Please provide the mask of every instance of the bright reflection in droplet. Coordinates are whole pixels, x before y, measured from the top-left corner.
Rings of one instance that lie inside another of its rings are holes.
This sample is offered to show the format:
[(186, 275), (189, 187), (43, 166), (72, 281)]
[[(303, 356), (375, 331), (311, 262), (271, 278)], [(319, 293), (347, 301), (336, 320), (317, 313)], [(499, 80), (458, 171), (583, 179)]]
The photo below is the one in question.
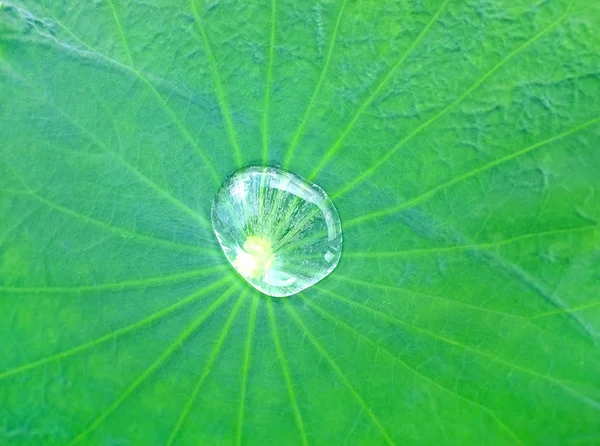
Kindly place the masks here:
[(252, 166), (241, 170), (228, 177), (218, 192), (213, 202), (211, 215), (214, 232), (229, 262), (248, 282), (263, 293), (278, 297), (293, 295), (323, 279), (337, 266), (341, 255), (342, 235), (340, 219), (332, 202), (321, 188), (293, 174), (277, 168)]

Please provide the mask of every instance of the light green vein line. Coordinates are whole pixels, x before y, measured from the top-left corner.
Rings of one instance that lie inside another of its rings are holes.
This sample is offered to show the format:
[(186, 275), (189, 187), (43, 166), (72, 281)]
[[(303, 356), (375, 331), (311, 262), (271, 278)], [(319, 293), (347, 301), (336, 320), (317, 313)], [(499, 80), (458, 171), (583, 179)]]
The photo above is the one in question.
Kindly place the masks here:
[(114, 5), (113, 0), (108, 0), (109, 5), (115, 22), (125, 51), (130, 65), (133, 66), (134, 64), (130, 49), (119, 17), (116, 10)]
[[(396, 286), (374, 283), (371, 281), (365, 281), (344, 276), (336, 273), (335, 278), (345, 282), (376, 289), (380, 289), (386, 291), (394, 291), (409, 295), (413, 295), (433, 300), (441, 301), (448, 304), (460, 306), (481, 312), (498, 315), (497, 316), (514, 318), (522, 320), (526, 320), (529, 318), (515, 314), (497, 311), (456, 300), (439, 295), (435, 295)], [(328, 289), (321, 289), (321, 293), (329, 293)]]
[(231, 115), (217, 67), (217, 64), (207, 35), (202, 22), (198, 9), (194, 0), (189, 0), (195, 19), (196, 24), (202, 38), (209, 61), (212, 74), (216, 89), (217, 97), (230, 139), (233, 146), (238, 167), (242, 167), (243, 163), (241, 150), (237, 141)]
[(63, 359), (90, 348), (121, 336), (153, 322), (195, 301), (199, 298), (217, 289), (230, 280), (230, 278), (226, 277), (197, 292), (192, 294), (173, 305), (158, 311), (150, 316), (133, 324), (106, 334), (92, 341), (80, 345), (45, 358), (7, 370), (0, 372), (0, 380), (35, 368), (50, 363)]
[(274, 56), (275, 36), (276, 10), (276, 0), (272, 0), (271, 5), (271, 27), (269, 49), (266, 88), (264, 102), (264, 110), (262, 126), (262, 160), (265, 166), (269, 159), (269, 147), (268, 149), (269, 141), (268, 142), (269, 135), (269, 127), (268, 123), (269, 119), (270, 99), (272, 83), (273, 60)]
[(184, 135), (196, 150), (209, 170), (216, 184), (220, 185), (220, 178), (214, 167), (210, 161), (206, 153), (198, 147), (195, 140), (178, 116), (172, 109), (168, 103), (149, 80), (140, 72), (137, 69), (134, 64), (129, 45), (125, 36), (124, 31), (119, 18), (114, 7), (112, 0), (109, 0), (113, 15), (116, 23), (124, 46), (126, 51), (130, 66), (135, 74), (152, 92), (159, 101), (167, 113), (175, 123)]
[(477, 407), (485, 412), (507, 433), (519, 444), (524, 444), (517, 436), (505, 423), (501, 421), (493, 410), (480, 403), (462, 395), (442, 385), (407, 362), (402, 359), (400, 355), (392, 353), (391, 351), (377, 343), (369, 337), (338, 317), (334, 317), (331, 313), (327, 311), (318, 305), (311, 299), (303, 297), (304, 301), (336, 326), (340, 326), (369, 344), (375, 351), (380, 351), (394, 361), (399, 363), (408, 371), (415, 374), (425, 381), (441, 390), (443, 392)]
[(559, 17), (559, 18), (523, 44), (514, 50), (487, 72), (478, 80), (454, 101), (448, 105), (435, 115), (412, 131), (383, 156), (373, 165), (352, 181), (333, 194), (331, 198), (335, 199), (352, 190), (355, 186), (368, 178), (393, 156), (401, 147), (413, 137), (428, 127), (469, 96), (474, 91), (479, 88), (482, 84), (515, 56), (534, 43), (547, 33), (554, 28), (568, 16), (569, 9)]
[(358, 393), (351, 384), (339, 366), (331, 357), (324, 347), (320, 344), (312, 333), (304, 323), (287, 300), (284, 300), (285, 309), (290, 315), (301, 330), (302, 334), (309, 340), (324, 359), (326, 359), (332, 368), (357, 401), (361, 407), (369, 416), (372, 421), (379, 430), (386, 442), (391, 445), (395, 444), (386, 430), (365, 401)]
[[(437, 296), (400, 288), (378, 284), (371, 285), (370, 282), (360, 281), (360, 283), (373, 288), (386, 289), (403, 292), (407, 294), (414, 294), (418, 296), (432, 299), (445, 300), (451, 303), (464, 306), (472, 309), (514, 319), (526, 324), (522, 327), (526, 327), (536, 331), (540, 336), (551, 337), (564, 343), (565, 342), (571, 344), (576, 348), (580, 348), (580, 345), (570, 340), (566, 340), (549, 332), (543, 330), (541, 326), (531, 323), (531, 316), (523, 316), (491, 310), (465, 303), (449, 299), (443, 296)], [(329, 290), (320, 288), (320, 292), (326, 294), (330, 293)], [(353, 280), (346, 280), (352, 284)]]
[(173, 443), (185, 421), (191, 412), (193, 405), (197, 398), (204, 381), (210, 373), (213, 365), (218, 356), (227, 337), (231, 329), (234, 320), (248, 292), (243, 292), (239, 297), (223, 327), (223, 328), (206, 364), (203, 371), (194, 388), (185, 407), (180, 416), (167, 441), (166, 445), (169, 446)]
[(61, 114), (67, 118), (78, 128), (84, 133), (88, 135), (95, 143), (107, 153), (112, 155), (117, 159), (132, 173), (145, 184), (153, 190), (160, 196), (170, 202), (179, 209), (193, 218), (206, 227), (211, 227), (209, 223), (197, 212), (193, 210), (187, 205), (173, 196), (150, 179), (143, 174), (121, 156), (110, 149), (92, 133), (83, 127), (68, 114), (54, 105), (54, 103), (46, 102), (51, 106), (57, 110)]
[(18, 194), (24, 196), (29, 196), (34, 198), (51, 208), (81, 220), (87, 223), (118, 234), (125, 238), (137, 238), (155, 244), (163, 245), (185, 250), (207, 253), (214, 253), (213, 249), (185, 244), (163, 239), (115, 226), (81, 213), (57, 204), (35, 192), (26, 182), (22, 176), (14, 169), (9, 164), (8, 166), (18, 180), (27, 191), (13, 191), (12, 193)]
[(349, 258), (371, 258), (394, 257), (398, 257), (406, 255), (413, 255), (448, 252), (476, 249), (482, 249), (493, 248), (505, 245), (519, 241), (527, 240), (533, 238), (551, 235), (568, 234), (580, 232), (592, 231), (600, 229), (600, 225), (593, 225), (574, 228), (567, 228), (520, 235), (515, 237), (494, 242), (441, 247), (430, 248), (409, 250), (389, 251), (359, 252), (344, 252), (344, 257)]
[[(538, 325), (530, 322), (538, 316), (523, 316), (512, 313), (508, 313), (477, 306), (456, 300), (440, 295), (434, 295), (406, 288), (403, 288), (350, 278), (336, 273), (335, 277), (343, 281), (370, 288), (380, 289), (386, 291), (393, 291), (435, 300), (444, 301), (447, 303), (482, 312), (497, 315), (501, 317), (508, 317), (512, 319), (527, 323), (529, 327), (546, 337), (553, 337), (558, 339), (562, 342), (572, 343), (575, 348), (581, 347), (569, 341), (555, 336), (545, 331)], [(326, 294), (331, 293), (327, 288), (319, 288), (320, 292)]]
[[(160, 196), (171, 203), (176, 207), (193, 218), (208, 229), (213, 227), (198, 213), (193, 210), (188, 206), (173, 196), (139, 171), (116, 152), (112, 151), (100, 140), (91, 132), (85, 128), (65, 111), (60, 108), (46, 97), (46, 104), (56, 110), (58, 114), (66, 118), (77, 128), (84, 134), (85, 134), (102, 150), (115, 158), (134, 175), (151, 189), (155, 191)], [(41, 97), (43, 97), (42, 93), (29, 83), (24, 76), (18, 73), (22, 81)]]
[(173, 196), (139, 171), (119, 154), (111, 150), (92, 133), (83, 127), (68, 114), (64, 111), (58, 108), (53, 103), (47, 102), (61, 114), (67, 118), (78, 128), (84, 133), (88, 135), (95, 143), (107, 153), (110, 154), (120, 161), (125, 167), (146, 185), (153, 190), (160, 196), (170, 202), (179, 209), (193, 218), (206, 227), (211, 227), (209, 223), (197, 212), (193, 210), (187, 205)]
[(336, 141), (325, 154), (317, 166), (309, 176), (308, 180), (313, 181), (339, 150), (343, 142), (349, 134), (360, 117), (382, 90), (394, 76), (396, 72), (416, 47), (438, 19), (446, 7), (450, 0), (445, 0), (438, 9), (437, 11), (397, 62), (378, 85), (372, 93), (360, 107), (348, 125)]
[(149, 285), (163, 285), (170, 284), (205, 275), (228, 269), (230, 266), (222, 264), (210, 266), (187, 272), (161, 276), (137, 280), (132, 280), (113, 283), (106, 283), (94, 285), (71, 286), (33, 287), (0, 286), (0, 292), (29, 293), (77, 293), (91, 291), (118, 290), (132, 288), (145, 287)]
[(301, 413), (293, 388), (291, 377), (287, 365), (285, 354), (281, 345), (280, 339), (275, 316), (272, 303), (269, 297), (267, 301), (267, 306), (272, 335), (274, 344), (282, 371), (295, 419), (298, 428), (301, 435), (303, 445), (308, 446), (305, 429)]
[(401, 325), (409, 329), (458, 348), (501, 364), (510, 368), (532, 376), (549, 382), (561, 388), (579, 400), (600, 411), (600, 403), (572, 388), (555, 378), (507, 361), (497, 356), (440, 335), (423, 328), (417, 326), (395, 317), (369, 307), (356, 301), (352, 300), (332, 291), (328, 291), (328, 294), (338, 300), (356, 308), (369, 312), (395, 324)]
[(139, 77), (153, 93), (159, 101), (167, 113), (190, 143), (202, 160), (210, 175), (215, 185), (220, 186), (222, 178), (216, 170), (213, 164), (204, 150), (199, 147), (194, 138), (187, 128), (180, 119), (178, 115), (174, 112), (168, 103), (160, 93), (149, 80), (144, 77), (139, 71), (135, 70)]
[(186, 328), (182, 334), (175, 339), (156, 361), (151, 364), (133, 383), (129, 385), (116, 401), (103, 412), (78, 435), (68, 444), (70, 446), (79, 442), (95, 429), (111, 414), (151, 375), (198, 329), (206, 319), (210, 316), (224, 303), (234, 290), (237, 285), (234, 284), (216, 300), (205, 310)]
[(548, 317), (552, 316), (557, 315), (567, 314), (586, 310), (598, 307), (600, 306), (600, 302), (594, 302), (592, 303), (586, 304), (567, 309), (559, 310), (555, 310), (543, 313), (530, 317), (530, 320), (534, 320)]
[(335, 25), (328, 48), (328, 50), (323, 68), (315, 89), (304, 113), (299, 126), (291, 143), (286, 152), (284, 160), (283, 167), (285, 169), (289, 168), (294, 152), (300, 137), (303, 133), (304, 128), (311, 111), (328, 71), (340, 24), (347, 2), (347, 0), (343, 0), (338, 12)]
[(20, 236), (16, 234), (12, 235), (15, 231), (26, 223), (30, 221), (32, 217), (36, 210), (31, 210), (28, 212), (20, 212), (19, 217), (15, 222), (10, 224), (3, 227), (0, 233), (0, 248), (4, 246), (10, 238), (15, 238)]
[(42, 0), (42, 7), (50, 16), (54, 22), (58, 25), (74, 39), (91, 52), (102, 59), (131, 73), (149, 88), (158, 100), (165, 111), (191, 145), (202, 160), (216, 186), (221, 185), (221, 178), (206, 153), (198, 144), (181, 120), (161, 94), (147, 78), (134, 66), (130, 51), (123, 31), (113, 6), (113, 14), (121, 33), (121, 37), (127, 53), (130, 65), (124, 64), (97, 50), (82, 40), (56, 17), (47, 7)]
[[(600, 122), (600, 117), (598, 117), (572, 128), (562, 133), (506, 156), (474, 169), (460, 176), (439, 185), (419, 195), (408, 201), (396, 206), (378, 211), (373, 212), (347, 220), (343, 225), (345, 230), (358, 224), (374, 220), (400, 211), (411, 207), (423, 201), (439, 192), (472, 176), (474, 176), (491, 168), (530, 152), (544, 145), (554, 142)], [(325, 232), (319, 232), (302, 241), (305, 244), (327, 234)]]
[(53, 202), (31, 190), (30, 192), (21, 192), (22, 195), (30, 196), (51, 208), (92, 225), (117, 234), (128, 240), (134, 238), (145, 241), (152, 244), (161, 245), (182, 250), (198, 252), (209, 254), (214, 254), (214, 249), (182, 243), (159, 238), (110, 224)]
[(542, 146), (549, 144), (573, 134), (597, 123), (600, 122), (600, 117), (596, 117), (564, 132), (506, 156), (499, 158), (491, 162), (474, 169), (453, 179), (443, 183), (419, 195), (408, 201), (397, 206), (363, 215), (347, 221), (345, 227), (351, 226), (358, 223), (372, 220), (395, 213), (401, 210), (407, 209), (420, 203), (437, 193), (466, 179), (471, 177), (530, 152)]
[(260, 294), (256, 293), (252, 299), (252, 304), (250, 312), (250, 318), (248, 326), (247, 336), (243, 363), (242, 370), (242, 380), (240, 403), (238, 413), (236, 443), (238, 446), (242, 444), (244, 415), (247, 384), (248, 373), (250, 365), (250, 361), (253, 337), (256, 324), (258, 307), (260, 300)]
[(27, 195), (31, 194), (31, 192), (22, 190), (12, 189), (0, 188), (0, 192), (17, 195)]

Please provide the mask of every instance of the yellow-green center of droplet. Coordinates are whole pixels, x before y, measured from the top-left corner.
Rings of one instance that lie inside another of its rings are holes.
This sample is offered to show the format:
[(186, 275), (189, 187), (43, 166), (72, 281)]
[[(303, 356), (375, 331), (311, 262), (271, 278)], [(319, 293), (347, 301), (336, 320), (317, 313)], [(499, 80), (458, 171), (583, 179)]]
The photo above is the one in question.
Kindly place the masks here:
[(249, 278), (256, 279), (265, 275), (267, 271), (272, 268), (275, 258), (271, 243), (265, 238), (258, 236), (249, 236), (244, 243), (243, 247), (237, 251), (237, 255), (233, 262), (234, 267), (243, 275)]

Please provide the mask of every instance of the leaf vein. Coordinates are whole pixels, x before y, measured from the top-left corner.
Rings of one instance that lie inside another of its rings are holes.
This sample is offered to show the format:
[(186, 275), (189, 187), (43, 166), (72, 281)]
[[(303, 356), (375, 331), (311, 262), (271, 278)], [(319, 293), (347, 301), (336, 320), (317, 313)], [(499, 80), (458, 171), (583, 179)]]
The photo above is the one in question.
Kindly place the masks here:
[[(210, 373), (212, 367), (217, 358), (230, 331), (234, 320), (244, 300), (244, 296), (248, 293), (244, 292), (240, 296), (229, 315), (225, 323), (217, 341), (204, 368), (203, 372), (196, 384), (187, 403), (170, 435), (166, 445), (169, 446), (173, 443), (180, 431), (185, 421), (191, 412), (193, 405), (197, 398), (203, 383), (206, 378)], [(229, 291), (233, 292), (233, 288)]]
[(270, 298), (267, 302), (268, 314), (270, 322), (271, 332), (274, 344), (282, 371), (288, 394), (297, 426), (301, 435), (303, 445), (307, 446), (307, 441), (304, 424), (299, 406), (293, 388), (291, 377), (288, 368), (285, 354), (281, 345), (280, 339), (273, 307)]
[(529, 46), (536, 42), (544, 35), (554, 28), (568, 16), (569, 10), (568, 10), (556, 20), (530, 39), (510, 53), (470, 87), (454, 101), (448, 105), (437, 114), (419, 126), (404, 138), (373, 165), (352, 181), (336, 192), (332, 195), (332, 199), (338, 198), (351, 190), (357, 185), (368, 178), (384, 164), (407, 142), (413, 137), (428, 127), (465, 99), (510, 60)]
[(252, 347), (252, 342), (256, 324), (258, 307), (260, 300), (260, 294), (256, 293), (252, 299), (252, 304), (250, 312), (250, 317), (248, 326), (246, 343), (242, 368), (242, 385), (241, 390), (240, 403), (238, 411), (236, 443), (238, 445), (242, 444), (243, 425), (247, 385), (249, 366), (250, 368), (250, 359)]
[(600, 411), (600, 403), (574, 389), (557, 379), (553, 377), (519, 365), (515, 364), (489, 353), (435, 333), (393, 316), (387, 314), (369, 307), (356, 301), (351, 300), (329, 290), (328, 294), (338, 300), (347, 304), (371, 313), (391, 322), (405, 327), (423, 334), (432, 338), (461, 349), (476, 355), (484, 357), (494, 362), (497, 362), (510, 368), (532, 376), (549, 382), (561, 388), (574, 397), (586, 404)]
[(445, 0), (438, 9), (427, 24), (404, 53), (399, 60), (386, 75), (371, 94), (359, 108), (357, 112), (336, 141), (327, 151), (317, 166), (309, 176), (308, 180), (313, 181), (339, 150), (343, 142), (351, 131), (362, 114), (392, 78), (396, 72), (416, 47), (438, 19), (446, 7), (450, 0)]
[(338, 12), (334, 29), (328, 46), (328, 50), (323, 68), (314, 91), (304, 112), (301, 121), (293, 139), (285, 154), (283, 166), (284, 169), (290, 168), (289, 167), (297, 144), (306, 124), (308, 118), (328, 71), (339, 28), (347, 0), (343, 0)]
[(165, 316), (195, 301), (200, 297), (218, 288), (222, 285), (230, 280), (230, 278), (224, 278), (199, 291), (192, 294), (173, 305), (158, 311), (146, 318), (133, 324), (108, 333), (96, 339), (47, 357), (7, 370), (0, 372), (0, 380), (16, 375), (35, 368), (44, 365), (69, 357), (75, 354), (116, 338), (133, 331)]
[(345, 227), (352, 226), (358, 223), (374, 220), (414, 206), (424, 201), (437, 193), (465, 180), (518, 157), (528, 153), (540, 147), (559, 140), (600, 122), (600, 117), (596, 117), (555, 136), (536, 143), (528, 147), (485, 164), (467, 172), (453, 179), (440, 184), (399, 205), (383, 210), (377, 211), (353, 218), (346, 222)]
[(481, 403), (464, 396), (453, 390), (444, 386), (405, 361), (398, 355), (393, 353), (386, 348), (378, 344), (369, 337), (339, 318), (334, 317), (333, 315), (318, 305), (312, 299), (304, 298), (308, 305), (316, 310), (336, 325), (341, 326), (347, 331), (362, 339), (370, 345), (377, 351), (381, 351), (392, 360), (399, 363), (407, 370), (446, 393), (451, 395), (458, 399), (466, 402), (479, 408), (490, 415), (499, 426), (515, 440), (522, 445), (523, 443), (511, 429), (503, 422), (502, 422), (494, 411)]
[(222, 114), (225, 120), (226, 128), (232, 145), (234, 149), (235, 157), (239, 167), (243, 167), (243, 161), (240, 147), (236, 137), (231, 113), (225, 95), (220, 76), (218, 70), (216, 60), (207, 34), (202, 22), (195, 0), (189, 0), (193, 11), (197, 28), (200, 33), (208, 58), (217, 94), (217, 98), (221, 109)]
[(321, 345), (308, 328), (302, 321), (296, 312), (286, 300), (284, 303), (286, 310), (303, 333), (309, 340), (322, 357), (327, 361), (349, 391), (378, 429), (385, 440), (388, 444), (393, 445), (395, 444), (387, 431), (365, 401), (351, 384), (338, 365), (333, 359), (322, 345)]

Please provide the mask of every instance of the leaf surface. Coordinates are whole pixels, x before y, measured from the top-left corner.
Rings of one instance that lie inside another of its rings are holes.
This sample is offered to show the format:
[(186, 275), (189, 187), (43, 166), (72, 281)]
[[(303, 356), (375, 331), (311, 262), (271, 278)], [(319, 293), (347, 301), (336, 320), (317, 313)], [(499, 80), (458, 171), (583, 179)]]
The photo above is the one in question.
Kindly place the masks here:
[[(600, 9), (587, 0), (530, 2), (509, 0), (338, 1), (106, 1), (40, 2), (11, 0), (0, 5), (0, 443), (13, 445), (64, 444), (528, 444), (597, 444), (600, 440), (600, 102)], [(223, 179), (244, 164), (278, 164), (319, 184), (333, 198), (342, 219), (345, 246), (340, 265), (328, 278), (298, 295), (278, 300), (257, 294), (226, 262), (210, 226), (210, 203)]]

